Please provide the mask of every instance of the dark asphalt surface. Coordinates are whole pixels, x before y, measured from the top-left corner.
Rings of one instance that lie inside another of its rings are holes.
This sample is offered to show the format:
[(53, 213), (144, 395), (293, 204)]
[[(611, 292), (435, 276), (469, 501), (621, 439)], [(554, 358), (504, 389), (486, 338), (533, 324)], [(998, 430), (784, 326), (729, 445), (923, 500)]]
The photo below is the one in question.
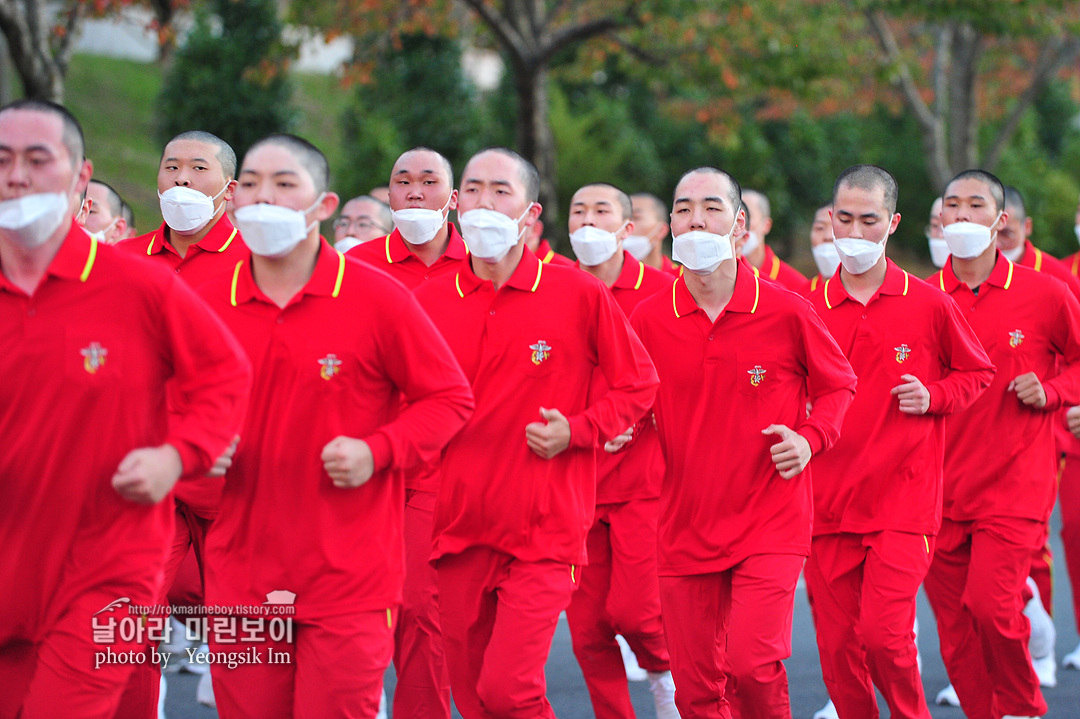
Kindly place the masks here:
[[(1055, 558), (1054, 614), (1057, 633), (1056, 657), (1059, 663), (1057, 688), (1042, 690), (1050, 708), (1046, 717), (1057, 719), (1080, 718), (1080, 671), (1060, 669), (1061, 658), (1078, 646), (1078, 634), (1071, 606), (1071, 589), (1065, 568), (1059, 533), (1060, 524), (1055, 512), (1051, 541)], [(827, 701), (817, 654), (814, 632), (804, 590), (800, 587), (796, 596), (793, 632), (793, 654), (787, 663), (793, 718), (808, 719)], [(580, 670), (572, 654), (568, 629), (564, 619), (558, 627), (547, 667), (548, 696), (559, 719), (590, 719), (593, 715)], [(935, 624), (925, 596), (920, 596), (919, 614), (921, 627), (919, 643), (923, 661), (923, 683), (929, 702), (948, 683), (939, 652)], [(213, 719), (217, 711), (198, 705), (195, 700), (196, 676), (182, 673), (170, 675), (166, 707), (168, 719)], [(630, 691), (640, 719), (648, 719), (654, 716), (651, 696), (646, 682), (632, 682)], [(963, 713), (957, 708), (931, 706), (934, 719), (962, 719)], [(391, 695), (394, 681), (392, 669), (387, 676), (387, 693)], [(888, 716), (888, 710), (880, 700), (881, 716)]]

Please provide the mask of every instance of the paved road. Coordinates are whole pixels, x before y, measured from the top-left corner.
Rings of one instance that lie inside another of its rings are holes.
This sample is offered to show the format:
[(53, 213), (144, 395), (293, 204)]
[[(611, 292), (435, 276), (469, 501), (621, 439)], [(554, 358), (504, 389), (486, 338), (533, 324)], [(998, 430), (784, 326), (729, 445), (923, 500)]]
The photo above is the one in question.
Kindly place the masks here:
[[(804, 589), (797, 592), (793, 632), (793, 656), (787, 663), (794, 719), (808, 719), (827, 701), (817, 656), (813, 627)], [(560, 621), (547, 668), (548, 695), (559, 719), (592, 719), (592, 711), (580, 670), (572, 654), (569, 635), (565, 621)], [(1055, 514), (1052, 541), (1057, 566), (1054, 605), (1058, 637), (1056, 655), (1059, 660), (1078, 645), (1078, 637), (1071, 609), (1071, 591), (1066, 575), (1058, 530), (1059, 524)], [(924, 687), (930, 700), (948, 681), (940, 658), (934, 621), (925, 597), (920, 597), (919, 613), (922, 629), (919, 641), (923, 659)], [(194, 699), (197, 677), (181, 674), (171, 676), (167, 702), (167, 719), (212, 719), (218, 715), (215, 711), (198, 705)], [(1043, 690), (1050, 707), (1047, 717), (1057, 719), (1080, 717), (1080, 671), (1059, 669), (1057, 688)], [(635, 682), (630, 687), (639, 718), (646, 719), (654, 715), (647, 683)], [(962, 712), (955, 708), (934, 706), (931, 711), (934, 719), (962, 719)], [(393, 689), (392, 670), (387, 679), (388, 694)], [(888, 715), (885, 705), (880, 702), (883, 717)]]

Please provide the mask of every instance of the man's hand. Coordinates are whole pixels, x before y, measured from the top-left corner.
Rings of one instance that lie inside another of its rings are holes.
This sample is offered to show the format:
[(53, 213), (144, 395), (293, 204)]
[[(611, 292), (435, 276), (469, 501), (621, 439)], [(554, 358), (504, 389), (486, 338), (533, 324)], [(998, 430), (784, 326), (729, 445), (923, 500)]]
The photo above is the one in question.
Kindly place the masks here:
[(152, 505), (164, 500), (182, 474), (183, 468), (179, 453), (172, 445), (166, 444), (158, 447), (135, 449), (128, 453), (122, 460), (112, 478), (112, 486), (122, 497), (130, 501), (146, 505)]
[(354, 488), (359, 487), (368, 481), (374, 473), (374, 459), (368, 444), (362, 440), (338, 435), (323, 448), (321, 455), (325, 470), (337, 488)]
[(232, 466), (233, 460), (240, 437), (236, 436), (231, 443), (222, 454), (217, 459), (206, 475), (208, 477), (214, 478), (219, 477), (223, 477)]
[(615, 453), (621, 450), (630, 442), (633, 437), (634, 427), (632, 426), (611, 440), (605, 443), (604, 450), (609, 453)]
[(1007, 391), (1015, 391), (1019, 400), (1025, 405), (1040, 408), (1046, 407), (1047, 399), (1045, 391), (1035, 372), (1029, 372), (1015, 378), (1008, 386)]
[(529, 423), (525, 428), (528, 447), (537, 455), (544, 459), (551, 459), (569, 447), (571, 433), (568, 421), (558, 409), (548, 409), (540, 407), (540, 416), (545, 421)]
[(924, 415), (930, 408), (930, 393), (917, 377), (909, 374), (905, 374), (900, 377), (905, 383), (892, 388), (891, 394), (898, 397), (900, 401), (899, 408), (902, 413), (917, 415)]
[(782, 478), (790, 479), (801, 473), (811, 458), (812, 454), (808, 441), (801, 435), (784, 425), (774, 424), (763, 430), (762, 434), (779, 436), (781, 441), (773, 445), (770, 450), (773, 461)]
[(1068, 409), (1066, 413), (1066, 418), (1068, 429), (1074, 436), (1080, 439), (1080, 406), (1075, 406)]

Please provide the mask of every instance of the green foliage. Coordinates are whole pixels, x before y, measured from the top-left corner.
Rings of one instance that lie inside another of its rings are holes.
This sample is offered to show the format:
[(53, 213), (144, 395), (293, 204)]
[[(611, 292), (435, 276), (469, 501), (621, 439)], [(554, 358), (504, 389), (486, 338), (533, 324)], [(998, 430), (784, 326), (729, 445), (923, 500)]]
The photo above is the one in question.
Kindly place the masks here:
[(1024, 197), (1027, 213), (1033, 222), (1032, 240), (1040, 248), (1060, 257), (1073, 253), (1077, 248), (1073, 227), (1080, 181), (1078, 166), (1075, 159), (1080, 153), (1080, 134), (1074, 126), (1078, 108), (1061, 85), (1050, 88), (1031, 111), (1026, 114), (1017, 133), (994, 172), (1004, 184), (1015, 186)]
[(297, 51), (282, 41), (282, 25), (277, 16), (277, 3), (272, 0), (211, 0), (196, 5), (194, 29), (176, 54), (174, 63), (165, 80), (158, 102), (158, 137), (163, 143), (180, 132), (193, 129), (206, 130), (228, 141), (240, 157), (254, 141), (271, 133), (289, 131), (295, 126), (296, 114), (290, 103), (291, 83), (286, 72), (288, 61)]
[[(70, 67), (66, 91), (66, 104), (83, 125), (88, 157), (94, 162), (94, 176), (111, 184), (134, 209), (138, 230), (148, 231), (161, 223), (156, 188), (156, 178), (162, 146), (154, 133), (155, 112), (162, 85), (162, 71), (159, 65), (96, 56), (74, 55)], [(330, 157), (333, 182), (343, 157), (338, 121), (347, 93), (335, 92), (337, 81), (330, 76), (295, 74), (294, 79), (299, 117), (295, 132), (312, 140)]]
[(458, 173), (471, 155), (492, 142), (491, 120), (487, 107), (464, 77), (461, 67), (461, 47), (458, 41), (442, 37), (405, 36), (399, 49), (390, 51), (376, 67), (370, 83), (356, 86), (351, 104), (342, 112), (341, 125), (347, 158), (336, 183), (343, 198), (365, 192), (375, 186), (387, 184), (393, 164), (401, 153), (415, 146), (430, 147), (445, 155)]

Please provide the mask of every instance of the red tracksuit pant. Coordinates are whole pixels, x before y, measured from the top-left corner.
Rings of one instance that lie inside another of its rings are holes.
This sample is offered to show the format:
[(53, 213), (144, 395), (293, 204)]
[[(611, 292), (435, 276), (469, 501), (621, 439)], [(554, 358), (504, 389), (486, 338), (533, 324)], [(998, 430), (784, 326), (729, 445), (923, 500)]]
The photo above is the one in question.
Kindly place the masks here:
[(454, 703), (464, 719), (533, 719), (537, 717), (551, 719), (555, 716), (547, 699), (544, 669), (559, 616), (569, 603), (577, 581), (579, 567), (553, 561), (526, 562), (488, 547), (472, 547), (459, 554), (441, 557), (437, 562), (441, 619)]
[(1073, 607), (1076, 624), (1080, 628), (1080, 455), (1066, 454), (1059, 484), (1058, 501), (1062, 525), (1061, 534), (1065, 555), (1065, 560), (1070, 580), (1073, 586)]
[[(220, 719), (374, 719), (378, 712), (385, 672), (392, 659), (394, 610), (382, 609), (326, 618), (301, 620), (293, 618), (293, 641), (272, 641), (260, 634), (263, 641), (251, 643), (235, 640), (230, 629), (227, 644), (212, 622), (210, 626), (210, 650), (213, 654), (250, 651), (253, 646), (263, 661), (229, 667), (222, 663), (211, 663), (215, 699)], [(270, 664), (271, 650), (277, 660)]]
[(930, 719), (922, 688), (913, 631), (917, 592), (930, 566), (934, 540), (923, 535), (888, 530), (867, 534), (840, 533), (815, 536), (805, 573), (808, 591), (813, 592), (812, 608), (824, 681), (841, 718), (875, 719), (879, 715), (874, 686), (881, 690), (894, 719)]
[(661, 619), (656, 547), (659, 499), (649, 499), (597, 506), (594, 524), (587, 538), (588, 566), (583, 569), (579, 587), (566, 611), (574, 650), (589, 691), (596, 719), (633, 719), (635, 715), (631, 701), (625, 669), (615, 635), (621, 633), (633, 650), (641, 667), (652, 672), (666, 672), (670, 665)]
[(743, 719), (791, 719), (787, 679), (783, 661), (790, 656), (794, 590), (805, 558), (797, 555), (754, 555), (725, 571), (709, 574), (660, 577), (661, 606), (676, 692), (676, 705), (683, 719), (730, 719), (733, 715)]
[(1032, 553), (1045, 542), (1045, 524), (1035, 520), (1003, 517), (960, 522), (944, 519), (937, 541), (934, 557), (924, 585), (937, 620), (942, 657), (966, 716), (970, 719), (999, 719), (1004, 715), (1039, 716), (1047, 711), (1031, 661), (1028, 646), (1031, 625), (1023, 614), (1022, 592), (1029, 573)]
[[(166, 559), (163, 588), (165, 600), (172, 604), (186, 604), (194, 606), (202, 604), (203, 592), (201, 573), (202, 550), (211, 521), (199, 516), (182, 502), (176, 502), (174, 538)], [(119, 706), (112, 719), (156, 719), (160, 688), (161, 668), (157, 662), (148, 661), (135, 667), (130, 676)], [(156, 645), (144, 648), (148, 656), (152, 656)], [(196, 572), (190, 572), (191, 564), (196, 564)], [(179, 657), (173, 657), (171, 661), (179, 661)], [(187, 618), (179, 617), (182, 622)]]
[(437, 572), (431, 563), (433, 512), (436, 493), (409, 491), (407, 495), (404, 520), (406, 571), (403, 592), (403, 603), (395, 634), (394, 662), (397, 680), (393, 702), (394, 719), (449, 719), (451, 695), (439, 615)]

